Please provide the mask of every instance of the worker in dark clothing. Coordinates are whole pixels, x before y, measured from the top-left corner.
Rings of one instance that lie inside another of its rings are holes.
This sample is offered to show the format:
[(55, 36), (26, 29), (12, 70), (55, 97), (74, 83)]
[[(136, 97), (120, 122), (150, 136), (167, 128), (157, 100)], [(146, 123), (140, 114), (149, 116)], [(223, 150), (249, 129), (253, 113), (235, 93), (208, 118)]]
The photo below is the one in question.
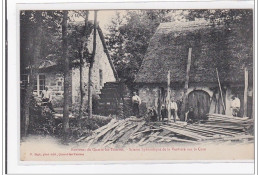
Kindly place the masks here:
[(141, 99), (140, 98), (135, 91), (134, 94), (132, 98), (133, 110), (134, 115), (137, 117), (139, 117), (139, 107), (141, 103)]
[(166, 105), (162, 105), (161, 111), (162, 121), (164, 121), (164, 118), (167, 118), (168, 112), (165, 106)]
[(151, 122), (156, 122), (157, 120), (157, 113), (154, 107), (152, 109), (151, 107), (148, 111), (148, 115), (150, 119)]
[(184, 120), (188, 123), (194, 123), (196, 120), (194, 111), (193, 107), (190, 107), (188, 112), (185, 114), (185, 119), (187, 120)]

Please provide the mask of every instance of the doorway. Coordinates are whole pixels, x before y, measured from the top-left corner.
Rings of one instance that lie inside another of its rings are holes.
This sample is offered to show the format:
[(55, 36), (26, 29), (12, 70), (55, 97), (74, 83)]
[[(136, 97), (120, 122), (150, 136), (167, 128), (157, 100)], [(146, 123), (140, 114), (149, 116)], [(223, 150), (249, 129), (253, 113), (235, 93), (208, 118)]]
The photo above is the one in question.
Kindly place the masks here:
[(201, 119), (205, 117), (209, 112), (210, 104), (210, 97), (208, 93), (202, 90), (193, 90), (195, 91), (190, 92), (188, 96), (188, 108), (191, 107), (193, 108), (195, 116), (197, 119)]

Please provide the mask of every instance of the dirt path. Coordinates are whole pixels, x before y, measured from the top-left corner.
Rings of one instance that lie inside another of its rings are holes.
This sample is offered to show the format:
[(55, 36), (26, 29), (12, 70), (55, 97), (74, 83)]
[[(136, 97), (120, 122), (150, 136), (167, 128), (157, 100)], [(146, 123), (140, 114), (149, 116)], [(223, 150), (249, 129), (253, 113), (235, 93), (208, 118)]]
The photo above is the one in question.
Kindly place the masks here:
[(195, 144), (171, 142), (172, 143), (151, 143), (141, 146), (134, 144), (128, 144), (124, 147), (121, 145), (113, 145), (108, 148), (103, 148), (98, 145), (94, 145), (90, 147), (86, 147), (87, 143), (70, 143), (67, 145), (63, 145), (58, 139), (48, 136), (30, 136), (21, 142), (21, 160), (50, 161), (91, 161), (100, 160), (104, 161), (111, 160), (109, 161), (124, 160), (253, 160), (254, 156), (254, 142), (211, 142)]

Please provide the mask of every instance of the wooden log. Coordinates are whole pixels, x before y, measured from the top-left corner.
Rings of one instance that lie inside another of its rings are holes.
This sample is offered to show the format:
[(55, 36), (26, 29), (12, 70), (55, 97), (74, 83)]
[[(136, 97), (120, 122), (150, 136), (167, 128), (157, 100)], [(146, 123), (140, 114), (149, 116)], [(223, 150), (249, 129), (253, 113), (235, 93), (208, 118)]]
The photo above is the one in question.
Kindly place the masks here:
[(159, 136), (150, 136), (152, 137), (161, 138), (161, 140), (159, 140), (160, 142), (166, 140), (176, 141), (185, 142), (194, 143), (198, 143), (195, 141), (184, 139), (182, 139), (174, 137)]
[(248, 139), (254, 139), (254, 136), (248, 135), (242, 135), (242, 136), (228, 137), (222, 139), (224, 140), (228, 141), (226, 140), (231, 141), (237, 140)]
[(208, 125), (204, 124), (202, 125), (198, 125), (201, 126), (205, 127), (209, 129), (213, 128), (217, 128), (230, 129), (244, 129), (244, 127), (234, 127), (230, 126), (216, 125)]
[(192, 128), (196, 127), (198, 129), (204, 130), (205, 131), (212, 132), (216, 134), (231, 135), (235, 134), (233, 132), (225, 131), (218, 129), (214, 128), (202, 127), (199, 125), (200, 126), (194, 125), (196, 126), (188, 126), (190, 127), (194, 127)]
[(194, 133), (196, 133), (202, 136), (208, 137), (213, 135), (213, 134), (202, 130), (191, 128), (190, 128), (187, 126), (176, 125), (168, 124), (178, 129), (179, 128), (184, 130), (187, 131)]
[(149, 138), (144, 141), (138, 144), (141, 146), (147, 144), (149, 142), (153, 141), (157, 139), (158, 138), (152, 136), (156, 136), (160, 133), (158, 132), (154, 132), (156, 133), (153, 133), (147, 137)]
[(94, 132), (97, 133), (101, 132), (102, 130), (113, 124), (117, 121), (116, 119), (112, 119), (108, 124), (101, 127), (95, 130)]
[(157, 113), (158, 117), (158, 121), (161, 121), (161, 105), (162, 107), (161, 98), (161, 89), (159, 89), (158, 92), (158, 109)]
[(247, 103), (248, 89), (248, 70), (246, 66), (245, 65), (244, 72), (245, 81), (244, 94), (244, 112), (243, 116), (244, 118), (247, 117)]
[[(225, 130), (224, 130), (221, 128), (216, 128), (209, 126), (207, 126), (202, 128), (206, 129), (210, 129), (208, 130), (220, 133), (221, 131), (221, 134), (228, 135), (233, 135), (238, 133), (236, 132)], [(200, 127), (199, 126), (201, 127), (202, 126), (200, 125), (196, 127)]]
[(122, 122), (117, 122), (112, 125), (113, 126), (108, 127), (98, 134), (95, 138), (95, 140), (97, 140), (101, 137), (105, 135), (106, 133), (120, 124)]
[(223, 110), (225, 113), (226, 109), (224, 102), (223, 94), (220, 82), (218, 71), (217, 67), (216, 69), (217, 77), (220, 91), (221, 97), (223, 108), (225, 110)]
[(140, 122), (142, 123), (138, 123), (138, 125), (130, 136), (130, 137), (134, 135), (145, 123), (146, 122)]
[(229, 119), (221, 118), (209, 118), (208, 121), (215, 122), (221, 122), (219, 123), (224, 122), (229, 122), (231, 124), (241, 124), (245, 121), (238, 121)]
[(113, 135), (114, 130), (109, 130), (104, 136), (101, 140), (100, 142), (106, 142), (107, 140), (111, 135), (111, 132)]
[(144, 130), (145, 131), (136, 132), (133, 136), (140, 134), (142, 134), (148, 132), (159, 131), (163, 129), (149, 129), (151, 128)]
[(210, 113), (206, 115), (209, 116), (213, 116), (220, 117), (233, 119), (238, 120), (249, 120), (247, 118), (243, 118), (235, 117), (226, 115), (218, 114), (214, 114)]
[(192, 48), (189, 48), (188, 55), (187, 67), (186, 72), (186, 76), (184, 88), (183, 101), (181, 109), (181, 119), (184, 120), (185, 120), (185, 114), (186, 110), (185, 112), (186, 109), (185, 109), (187, 97), (188, 86), (189, 80), (189, 75), (191, 63), (191, 56)]
[(116, 140), (119, 139), (120, 139), (120, 141), (124, 144), (126, 144), (128, 142), (129, 138), (132, 133), (131, 130), (137, 126), (139, 125), (135, 124), (132, 125), (131, 124), (128, 128), (127, 126), (127, 129), (122, 132), (124, 134), (119, 137), (118, 136)]
[(143, 143), (145, 140), (146, 138), (147, 140), (147, 137), (143, 137), (137, 144), (139, 145)]
[(123, 129), (128, 125), (126, 124), (130, 124), (126, 122), (122, 122), (124, 123), (119, 124), (117, 127), (112, 130), (111, 129), (111, 133), (110, 131), (109, 134), (106, 135), (108, 136), (103, 139), (102, 140), (104, 145), (108, 140), (109, 140), (116, 134), (117, 134)]
[(165, 126), (161, 126), (161, 128), (166, 129), (173, 132), (174, 133), (188, 137), (198, 141), (201, 140), (205, 139), (206, 137), (201, 136), (193, 133), (191, 132), (186, 131), (178, 129)]
[(128, 127), (125, 131), (124, 129), (124, 132), (121, 132), (117, 134), (114, 134), (113, 136), (106, 140), (107, 141), (103, 143), (104, 146), (108, 146), (108, 145), (113, 143), (117, 141), (119, 140), (117, 139), (119, 139), (123, 136), (127, 134), (128, 130), (129, 130), (137, 126), (136, 123), (135, 125), (129, 126)]
[(214, 135), (215, 134), (217, 134), (211, 131), (209, 131), (199, 128), (186, 126), (185, 129), (192, 130), (190, 131), (195, 132), (204, 136), (209, 137), (210, 135), (210, 137)]
[(170, 95), (171, 91), (170, 86), (170, 71), (168, 71), (167, 80), (167, 96), (166, 105), (168, 113), (167, 112), (168, 116), (168, 123), (170, 120), (171, 115), (170, 104)]

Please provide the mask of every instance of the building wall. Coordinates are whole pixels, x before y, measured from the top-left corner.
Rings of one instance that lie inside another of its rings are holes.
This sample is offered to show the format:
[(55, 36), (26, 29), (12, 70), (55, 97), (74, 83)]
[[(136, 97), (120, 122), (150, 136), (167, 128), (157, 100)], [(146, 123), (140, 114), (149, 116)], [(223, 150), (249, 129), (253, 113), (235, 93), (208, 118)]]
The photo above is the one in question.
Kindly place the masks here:
[[(52, 97), (52, 103), (54, 107), (63, 107), (63, 103), (64, 83), (64, 79), (62, 74), (61, 73), (49, 72), (40, 72), (38, 76), (39, 78), (39, 75), (44, 75), (45, 77), (45, 88), (48, 87), (48, 89), (51, 93)], [(35, 89), (34, 94), (36, 95), (40, 97), (41, 97), (41, 92), (37, 92)], [(72, 90), (72, 86), (70, 84), (69, 91), (70, 91), (69, 94), (71, 94)], [(71, 79), (72, 77), (70, 72), (70, 74), (69, 78), (71, 82)]]
[[(96, 49), (95, 60), (93, 66), (93, 73), (92, 71), (93, 79), (93, 85), (94, 91), (93, 89), (93, 94), (96, 95), (100, 94), (100, 91), (106, 82), (116, 82), (113, 72), (106, 55), (104, 52), (103, 46), (99, 36), (97, 33), (96, 44), (97, 42)], [(79, 68), (75, 68), (72, 72), (72, 99), (73, 103), (75, 103), (79, 102), (80, 98), (80, 75)], [(83, 67), (83, 88), (86, 95), (85, 94), (84, 100), (84, 104), (88, 103), (87, 102), (88, 86), (89, 64), (85, 64)], [(92, 53), (93, 43), (93, 34), (91, 34), (89, 38), (88, 47), (89, 52)], [(103, 82), (100, 82), (100, 71), (102, 71)]]
[[(143, 102), (147, 104), (147, 108), (148, 107), (156, 106), (158, 102), (158, 92), (160, 89), (159, 87), (155, 87), (145, 86), (140, 88), (139, 89), (139, 95)], [(178, 101), (178, 100), (182, 100), (183, 94), (184, 93), (183, 89), (179, 89), (171, 88), (171, 92), (170, 97), (171, 95), (171, 100)], [(211, 97), (213, 93), (209, 88), (203, 87), (190, 87), (187, 92), (187, 94), (194, 90), (203, 90), (207, 92)], [(165, 90), (167, 90), (166, 87)], [(165, 93), (167, 93), (166, 91)]]
[[(156, 107), (157, 110), (158, 102), (158, 92), (160, 88), (158, 87), (154, 87), (147, 85), (140, 87), (138, 90), (139, 95), (142, 101), (142, 103), (145, 103), (147, 108), (152, 107)], [(223, 111), (223, 107), (221, 98), (219, 92), (217, 92), (217, 96), (209, 87), (196, 86), (194, 86), (188, 88), (187, 94), (195, 90), (202, 90), (208, 93), (210, 97), (211, 104), (210, 105), (209, 113), (222, 113)], [(230, 107), (232, 99), (230, 98), (235, 94), (232, 92), (232, 88), (225, 88), (225, 93), (223, 94), (225, 106), (226, 107), (225, 114), (228, 115), (232, 115), (232, 111)], [(182, 100), (183, 94), (184, 93), (183, 89), (175, 89), (171, 88), (171, 97), (174, 101), (181, 100)], [(243, 114), (243, 100), (241, 96), (240, 95), (241, 106), (241, 110)], [(253, 107), (249, 108), (248, 106), (248, 110), (251, 115), (250, 109), (251, 111)], [(217, 102), (213, 96), (213, 95), (218, 97)], [(250, 90), (248, 97), (252, 96)]]

